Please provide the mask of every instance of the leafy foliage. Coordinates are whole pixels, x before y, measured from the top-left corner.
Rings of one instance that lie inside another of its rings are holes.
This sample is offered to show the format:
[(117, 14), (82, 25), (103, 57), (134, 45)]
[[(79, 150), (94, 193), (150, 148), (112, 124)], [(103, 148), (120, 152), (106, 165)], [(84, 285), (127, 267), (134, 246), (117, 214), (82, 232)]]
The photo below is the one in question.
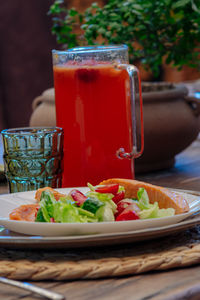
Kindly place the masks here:
[(133, 63), (139, 61), (147, 68), (149, 68), (157, 75), (164, 60), (167, 64), (171, 63), (180, 70), (184, 64), (196, 68), (200, 68), (200, 0), (109, 0), (108, 3), (101, 8), (98, 4), (94, 3), (82, 13), (73, 8), (69, 9), (65, 8), (63, 0), (56, 0), (50, 8), (49, 14), (53, 16), (53, 22), (52, 33), (56, 35), (58, 43), (68, 48), (79, 45), (112, 44), (127, 44), (129, 48), (130, 60)]

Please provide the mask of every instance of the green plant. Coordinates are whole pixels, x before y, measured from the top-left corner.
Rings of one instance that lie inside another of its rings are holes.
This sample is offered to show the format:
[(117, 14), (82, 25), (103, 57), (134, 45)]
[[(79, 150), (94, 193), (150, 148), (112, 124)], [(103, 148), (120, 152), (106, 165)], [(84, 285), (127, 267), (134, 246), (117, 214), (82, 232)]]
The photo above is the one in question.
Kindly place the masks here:
[(56, 0), (50, 8), (49, 12), (53, 18), (53, 22), (52, 33), (56, 35), (58, 43), (68, 48), (79, 45), (110, 44), (127, 44), (129, 48), (130, 61), (133, 63), (140, 61), (146, 69), (150, 69), (157, 77), (162, 63), (171, 64), (179, 69), (186, 65), (196, 68), (200, 68), (200, 0), (109, 0), (108, 3), (101, 8), (98, 4), (94, 3), (82, 13), (73, 8), (67, 10), (62, 0)]

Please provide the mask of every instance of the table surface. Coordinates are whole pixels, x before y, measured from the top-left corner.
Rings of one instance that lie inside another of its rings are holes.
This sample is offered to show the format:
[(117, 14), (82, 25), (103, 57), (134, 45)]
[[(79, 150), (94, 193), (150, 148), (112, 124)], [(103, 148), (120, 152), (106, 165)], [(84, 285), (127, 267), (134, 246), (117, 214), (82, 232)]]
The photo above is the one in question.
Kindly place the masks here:
[[(200, 265), (167, 271), (161, 272), (151, 272), (140, 275), (128, 276), (120, 278), (89, 280), (74, 280), (62, 282), (49, 281), (45, 282), (36, 282), (37, 285), (65, 295), (66, 299), (70, 300), (91, 300), (95, 299), (118, 300), (124, 299), (145, 300), (175, 300), (190, 299), (195, 300), (200, 299)], [(173, 169), (166, 170), (152, 173), (137, 175), (136, 179), (159, 185), (168, 187), (200, 191), (200, 135), (197, 140), (188, 148), (176, 157), (176, 163)], [(0, 299), (10, 300), (25, 299), (23, 300), (39, 299), (35, 294), (2, 284), (0, 284)], [(7, 188), (4, 182), (0, 184), (0, 193), (7, 193)]]

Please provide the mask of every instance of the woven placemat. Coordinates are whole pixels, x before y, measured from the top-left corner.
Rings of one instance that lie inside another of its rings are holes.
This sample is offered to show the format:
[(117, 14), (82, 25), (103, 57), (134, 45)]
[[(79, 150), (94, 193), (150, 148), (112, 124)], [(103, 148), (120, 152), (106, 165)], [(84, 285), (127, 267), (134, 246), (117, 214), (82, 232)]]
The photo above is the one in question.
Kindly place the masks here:
[(9, 278), (23, 280), (49, 280), (90, 279), (94, 278), (113, 277), (132, 274), (132, 275), (154, 270), (163, 270), (188, 266), (200, 263), (200, 227), (199, 225), (191, 229), (172, 236), (138, 243), (109, 247), (92, 248), (63, 250), (47, 252), (47, 250), (24, 250), (14, 250), (0, 249), (0, 276), (4, 276)]

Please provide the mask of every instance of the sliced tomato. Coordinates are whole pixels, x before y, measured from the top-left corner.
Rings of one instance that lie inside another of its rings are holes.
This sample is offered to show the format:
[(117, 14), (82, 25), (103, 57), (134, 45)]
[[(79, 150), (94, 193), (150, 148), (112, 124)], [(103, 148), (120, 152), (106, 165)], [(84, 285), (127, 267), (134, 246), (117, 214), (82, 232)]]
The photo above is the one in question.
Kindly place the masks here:
[(130, 204), (126, 209), (125, 207), (125, 211), (130, 210), (130, 209), (136, 212), (137, 215), (141, 210), (136, 203), (134, 203)]
[(139, 217), (134, 210), (124, 210), (122, 213), (117, 216), (116, 221), (124, 221), (135, 220), (139, 219)]
[(119, 184), (108, 184), (110, 185), (106, 185), (98, 186), (95, 190), (96, 192), (101, 193), (113, 193), (111, 194), (116, 195), (118, 191), (119, 187)]
[(116, 217), (124, 211), (127, 207), (133, 203), (134, 202), (130, 199), (124, 199), (120, 201), (117, 203), (117, 210), (115, 214), (115, 218)]
[(116, 204), (120, 201), (124, 199), (125, 193), (125, 191), (123, 190), (119, 192), (112, 198), (112, 201), (116, 202), (114, 203)]
[(71, 191), (70, 194), (71, 196), (78, 206), (82, 205), (85, 201), (87, 198), (83, 193), (78, 190), (75, 189)]

